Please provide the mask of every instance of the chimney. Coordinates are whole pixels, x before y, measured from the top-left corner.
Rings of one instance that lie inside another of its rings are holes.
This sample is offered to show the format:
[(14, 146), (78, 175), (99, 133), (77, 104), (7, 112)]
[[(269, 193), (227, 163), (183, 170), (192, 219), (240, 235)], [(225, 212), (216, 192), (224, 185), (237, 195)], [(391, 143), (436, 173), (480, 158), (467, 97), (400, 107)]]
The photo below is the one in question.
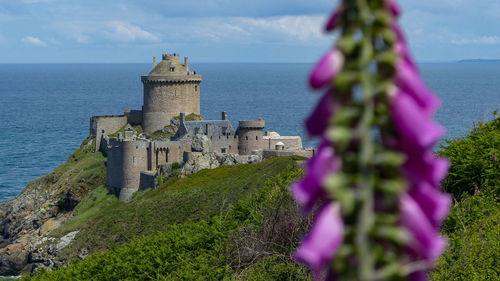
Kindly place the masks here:
[(182, 112), (180, 114), (180, 124), (184, 123), (185, 118), (185, 114), (186, 113)]
[(157, 63), (156, 65), (156, 57), (153, 57), (153, 67), (156, 67)]
[(226, 111), (223, 111), (222, 114), (222, 120), (228, 120), (228, 116)]
[(188, 63), (189, 63), (188, 57), (184, 57), (184, 64), (187, 70), (188, 71), (189, 71), (189, 67)]
[(206, 135), (208, 136), (212, 136), (212, 125), (210, 124), (206, 124)]

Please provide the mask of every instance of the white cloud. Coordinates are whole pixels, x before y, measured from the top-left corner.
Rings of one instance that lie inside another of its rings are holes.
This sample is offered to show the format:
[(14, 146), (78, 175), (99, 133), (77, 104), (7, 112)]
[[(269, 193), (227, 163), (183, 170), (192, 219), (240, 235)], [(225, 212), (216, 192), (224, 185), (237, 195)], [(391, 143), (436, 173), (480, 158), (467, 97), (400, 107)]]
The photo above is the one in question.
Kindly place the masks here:
[(107, 23), (108, 30), (105, 31), (106, 37), (112, 40), (112, 41), (125, 42), (143, 41), (146, 42), (159, 42), (161, 38), (137, 26), (125, 22), (115, 21)]
[(26, 37), (22, 38), (22, 42), (29, 44), (35, 45), (38, 46), (47, 46), (47, 44), (39, 38), (31, 36)]
[(500, 42), (500, 37), (498, 36), (478, 36), (480, 37), (468, 38), (462, 38), (451, 40), (451, 43), (457, 45), (467, 45), (471, 44), (478, 45), (486, 45), (499, 44)]
[(94, 42), (100, 42), (104, 41), (126, 43), (135, 42), (139, 43), (144, 42), (160, 42), (160, 37), (138, 26), (126, 22), (120, 21), (92, 22), (80, 21), (76, 21), (74, 22), (59, 22), (55, 24), (55, 29), (60, 33), (67, 37), (68, 37), (77, 42), (86, 44)]
[(301, 15), (299, 16), (279, 16), (262, 18), (248, 17), (224, 17), (188, 18), (165, 19), (161, 25), (170, 27), (166, 30), (161, 30), (166, 33), (163, 37), (167, 39), (170, 43), (178, 43), (225, 42), (233, 44), (252, 44), (256, 43), (273, 44), (310, 45), (317, 46), (333, 40), (329, 38), (321, 31), (325, 20), (325, 16), (309, 15)]

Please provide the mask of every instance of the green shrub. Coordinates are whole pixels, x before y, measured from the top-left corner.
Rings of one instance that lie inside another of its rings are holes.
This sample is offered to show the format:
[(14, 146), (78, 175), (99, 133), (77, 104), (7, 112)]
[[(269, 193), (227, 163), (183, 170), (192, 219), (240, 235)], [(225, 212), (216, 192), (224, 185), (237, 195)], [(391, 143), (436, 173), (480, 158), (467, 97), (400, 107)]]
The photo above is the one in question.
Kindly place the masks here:
[[(489, 190), (499, 196), (500, 176), (500, 153), (500, 115), (494, 112), (495, 116), (494, 120), (489, 122), (478, 122), (467, 136), (447, 141), (446, 143), (438, 153), (450, 159), (451, 165), (449, 173), (442, 186), (445, 191), (452, 194), (456, 199), (460, 199), (463, 194), (473, 194), (476, 188), (486, 191)], [(495, 157), (498, 158), (495, 162)]]
[(499, 274), (498, 270), (500, 257), (500, 207), (495, 197), (490, 195), (478, 193), (473, 196), (468, 196), (461, 202), (457, 202), (453, 207), (451, 212), (444, 225), (444, 234), (449, 238), (449, 245), (443, 256), (438, 260), (438, 266), (431, 274), (432, 280), (498, 280)]

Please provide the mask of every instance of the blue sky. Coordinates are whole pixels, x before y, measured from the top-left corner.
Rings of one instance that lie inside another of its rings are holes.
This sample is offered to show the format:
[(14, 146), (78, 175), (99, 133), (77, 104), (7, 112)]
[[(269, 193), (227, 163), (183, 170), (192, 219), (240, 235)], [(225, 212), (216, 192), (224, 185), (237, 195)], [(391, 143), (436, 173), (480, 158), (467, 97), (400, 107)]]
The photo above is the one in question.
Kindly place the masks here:
[[(153, 56), (159, 57), (162, 52), (174, 52), (190, 56), (192, 62), (314, 62), (333, 42), (332, 36), (323, 34), (321, 28), (328, 14), (338, 2), (334, 0), (129, 0), (118, 1), (97, 0), (0, 0), (0, 63), (24, 62), (150, 62)], [(450, 61), (469, 58), (500, 59), (500, 0), (399, 0), (404, 12), (401, 22), (409, 38), (411, 48), (419, 62)]]

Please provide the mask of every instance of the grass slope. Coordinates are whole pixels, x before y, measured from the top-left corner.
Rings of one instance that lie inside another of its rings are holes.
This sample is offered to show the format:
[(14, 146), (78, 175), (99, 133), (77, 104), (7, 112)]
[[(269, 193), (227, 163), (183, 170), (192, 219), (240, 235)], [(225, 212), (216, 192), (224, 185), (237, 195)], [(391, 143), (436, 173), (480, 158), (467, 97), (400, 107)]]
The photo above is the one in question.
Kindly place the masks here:
[[(66, 227), (65, 231), (81, 229), (74, 246), (91, 246), (96, 254), (51, 272), (42, 272), (33, 277), (25, 276), (25, 280), (227, 280), (310, 280), (307, 271), (293, 262), (290, 257), (293, 250), (309, 224), (309, 219), (302, 218), (300, 209), (294, 202), (288, 190), (289, 184), (301, 176), (303, 171), (296, 165), (296, 157), (271, 159), (257, 164), (221, 167), (214, 170), (206, 170), (183, 179), (171, 179), (162, 188), (139, 193), (130, 204), (108, 201), (107, 196), (96, 190), (91, 194), (99, 203), (93, 204), (90, 198), (83, 200), (76, 210), (81, 210), (80, 217), (102, 203), (102, 208), (77, 224)], [(131, 241), (120, 246), (115, 243)], [(99, 251), (113, 246), (107, 251)]]
[(74, 230), (81, 230), (74, 242), (60, 253), (62, 258), (73, 258), (77, 253), (77, 249), (86, 248), (93, 252), (107, 249), (112, 245), (125, 243), (138, 236), (151, 234), (157, 231), (162, 231), (169, 225), (181, 223), (188, 221), (196, 221), (227, 213), (230, 206), (239, 200), (252, 195), (269, 179), (281, 173), (290, 167), (295, 166), (296, 158), (274, 158), (257, 164), (225, 166), (212, 170), (203, 170), (198, 173), (185, 178), (173, 178), (166, 182), (160, 188), (136, 193), (132, 202), (126, 204), (115, 200), (102, 189), (97, 190), (85, 198), (76, 208), (78, 212), (74, 218), (57, 230), (53, 232), (53, 236), (59, 237)]
[(99, 186), (105, 184), (106, 170), (105, 164), (106, 158), (100, 153), (88, 153), (93, 148), (87, 145), (88, 139), (69, 157), (67, 161), (60, 165), (52, 172), (29, 183), (23, 191), (23, 193), (37, 193), (41, 191), (48, 194), (47, 202), (54, 205), (53, 207), (59, 211), (71, 211), (84, 195)]

